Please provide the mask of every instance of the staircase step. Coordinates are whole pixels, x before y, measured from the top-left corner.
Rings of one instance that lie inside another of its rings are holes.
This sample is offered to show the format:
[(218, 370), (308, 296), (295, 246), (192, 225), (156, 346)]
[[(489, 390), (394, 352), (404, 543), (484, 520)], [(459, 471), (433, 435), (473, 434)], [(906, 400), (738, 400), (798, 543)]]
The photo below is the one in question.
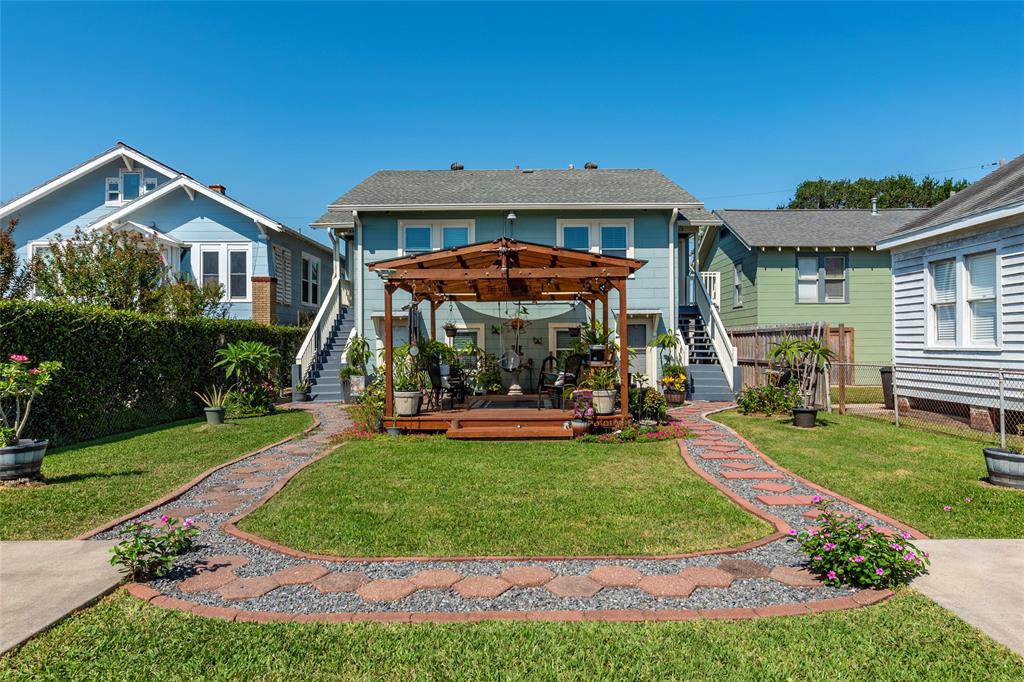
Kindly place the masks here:
[(510, 423), (506, 424), (483, 427), (471, 427), (449, 428), (446, 433), (447, 437), (453, 439), (470, 439), (475, 440), (492, 439), (496, 440), (507, 439), (522, 439), (525, 432), (529, 438), (544, 439), (572, 439), (572, 430), (560, 426), (541, 426), (530, 424), (520, 424)]

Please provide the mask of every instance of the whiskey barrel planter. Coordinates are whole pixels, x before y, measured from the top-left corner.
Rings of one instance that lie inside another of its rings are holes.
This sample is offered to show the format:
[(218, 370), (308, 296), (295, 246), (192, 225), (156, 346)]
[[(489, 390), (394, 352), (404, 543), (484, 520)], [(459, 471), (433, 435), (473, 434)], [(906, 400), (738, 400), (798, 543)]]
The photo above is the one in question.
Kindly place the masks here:
[(0, 480), (14, 480), (24, 478), (33, 478), (39, 476), (41, 464), (48, 446), (48, 440), (42, 440), (20, 439), (16, 445), (0, 448)]
[(1024, 489), (1024, 454), (1015, 452), (1001, 448), (983, 448), (990, 483), (997, 485), (1020, 489)]

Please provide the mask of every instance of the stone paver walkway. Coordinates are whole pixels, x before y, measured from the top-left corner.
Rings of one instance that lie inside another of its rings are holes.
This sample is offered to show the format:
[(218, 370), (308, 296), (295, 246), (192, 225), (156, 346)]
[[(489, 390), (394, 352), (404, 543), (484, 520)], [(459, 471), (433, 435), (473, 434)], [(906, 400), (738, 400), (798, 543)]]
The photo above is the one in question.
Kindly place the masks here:
[(0, 655), (115, 588), (121, 579), (118, 570), (109, 564), (111, 542), (70, 541), (0, 541)]
[[(233, 524), (276, 492), (291, 476), (329, 451), (330, 436), (348, 425), (343, 412), (335, 405), (314, 404), (305, 406), (318, 416), (323, 427), (303, 438), (279, 445), (221, 468), (174, 499), (135, 517), (153, 523), (163, 514), (195, 517), (202, 528), (195, 550), (182, 557), (167, 578), (129, 588), (133, 594), (161, 606), (183, 609), (202, 615), (238, 620), (419, 621), (471, 621), (485, 619), (605, 620), (677, 620), (695, 618), (740, 618), (797, 614), (856, 607), (886, 598), (892, 593), (827, 587), (804, 568), (800, 550), (782, 536), (789, 525), (807, 524), (805, 496), (819, 491), (776, 467), (726, 429), (702, 418), (702, 413), (724, 405), (704, 403), (673, 411), (680, 423), (698, 435), (682, 448), (688, 464), (738, 503), (773, 523), (779, 532), (735, 550), (662, 557), (490, 557), (447, 559), (327, 557), (302, 553), (239, 531)], [(116, 538), (127, 522), (94, 535), (106, 539)], [(851, 513), (864, 514), (851, 505)]]

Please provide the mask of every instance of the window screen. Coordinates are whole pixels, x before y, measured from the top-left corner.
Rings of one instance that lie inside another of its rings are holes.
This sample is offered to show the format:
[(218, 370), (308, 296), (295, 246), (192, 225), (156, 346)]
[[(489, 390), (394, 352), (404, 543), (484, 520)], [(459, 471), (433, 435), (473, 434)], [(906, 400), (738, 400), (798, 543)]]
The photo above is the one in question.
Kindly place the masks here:
[(624, 226), (601, 226), (601, 252), (606, 255), (622, 257), (626, 257), (628, 244), (627, 233), (627, 228)]
[(220, 252), (214, 251), (203, 251), (201, 255), (201, 262), (202, 280), (204, 285), (210, 282), (220, 284), (219, 261)]
[(934, 263), (932, 267), (933, 289), (933, 314), (935, 333), (935, 342), (942, 344), (955, 344), (957, 335), (956, 304), (956, 265), (953, 259)]
[(404, 236), (405, 242), (404, 247), (406, 252), (423, 252), (431, 250), (431, 240), (432, 228), (429, 226), (406, 226), (404, 232)]
[(585, 226), (565, 226), (563, 229), (563, 246), (566, 248), (585, 251), (589, 250), (590, 246), (589, 239), (589, 227)]
[(469, 243), (469, 227), (444, 227), (442, 231), (442, 248), (450, 248), (464, 246)]
[(969, 283), (968, 300), (971, 317), (971, 338), (974, 343), (993, 346), (996, 342), (996, 316), (997, 312), (996, 297), (997, 258), (995, 252), (967, 256), (966, 261)]

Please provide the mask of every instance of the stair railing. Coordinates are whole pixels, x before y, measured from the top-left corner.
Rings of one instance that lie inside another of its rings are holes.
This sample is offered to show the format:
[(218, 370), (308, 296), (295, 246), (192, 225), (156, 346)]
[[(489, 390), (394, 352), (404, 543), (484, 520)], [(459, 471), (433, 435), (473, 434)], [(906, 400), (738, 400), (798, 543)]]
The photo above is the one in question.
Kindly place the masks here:
[[(342, 304), (343, 288), (347, 281), (340, 279), (333, 280), (327, 294), (324, 298), (313, 322), (295, 357), (295, 365), (298, 371), (298, 382), (308, 384), (314, 367), (321, 354), (330, 335), (331, 328), (337, 319)], [(295, 374), (293, 370), (293, 382), (295, 382)]]
[(721, 304), (721, 273), (717, 271), (703, 271), (699, 273), (700, 279), (706, 290), (710, 294), (709, 298), (715, 307), (720, 308)]
[(735, 385), (735, 371), (738, 366), (738, 353), (730, 338), (717, 308), (712, 302), (711, 296), (706, 287), (702, 278), (697, 278), (696, 303), (705, 322), (706, 331), (721, 366), (730, 389), (734, 391), (739, 388)]

